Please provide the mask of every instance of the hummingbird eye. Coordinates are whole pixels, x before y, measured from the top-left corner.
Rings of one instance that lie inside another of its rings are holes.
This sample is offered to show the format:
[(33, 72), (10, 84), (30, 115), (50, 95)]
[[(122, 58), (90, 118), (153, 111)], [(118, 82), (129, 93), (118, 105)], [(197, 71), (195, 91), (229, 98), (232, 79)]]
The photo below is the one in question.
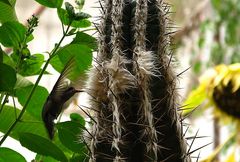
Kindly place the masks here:
[(75, 91), (75, 88), (71, 87), (70, 87), (66, 90), (70, 92), (72, 91)]
[(70, 88), (66, 89), (62, 95), (62, 100), (66, 101), (65, 102), (69, 99), (77, 92), (75, 88), (73, 87), (68, 87)]

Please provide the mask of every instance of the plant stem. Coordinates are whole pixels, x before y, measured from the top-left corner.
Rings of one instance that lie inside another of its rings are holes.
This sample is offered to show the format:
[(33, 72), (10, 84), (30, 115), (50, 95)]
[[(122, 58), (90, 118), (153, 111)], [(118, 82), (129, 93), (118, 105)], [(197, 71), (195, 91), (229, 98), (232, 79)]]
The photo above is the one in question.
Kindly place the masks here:
[(71, 23), (70, 21), (70, 26), (69, 24), (66, 30), (63, 34), (63, 36), (59, 42), (51, 52), (50, 55), (49, 62), (50, 60), (51, 59), (56, 55), (54, 54), (58, 51), (57, 50), (60, 46), (60, 45), (65, 37), (67, 36)]
[(63, 35), (59, 42), (54, 48), (54, 49), (51, 51), (50, 56), (46, 62), (44, 66), (35, 83), (26, 102), (19, 115), (15, 121), (8, 130), (2, 138), (0, 142), (0, 147), (9, 135), (16, 125), (21, 119), (34, 93), (34, 92), (38, 85), (43, 75), (47, 68), (48, 64), (49, 64), (51, 59), (56, 55), (54, 54), (58, 51), (57, 50), (60, 46), (62, 42), (66, 36), (70, 27), (70, 23), (67, 28), (65, 33)]
[(2, 102), (2, 98), (3, 100), (4, 95), (5, 94), (1, 93), (0, 98), (0, 105)]
[(82, 30), (79, 32), (84, 32), (89, 31), (96, 30), (96, 28), (90, 28), (88, 29)]
[[(213, 146), (214, 144), (214, 151), (220, 144), (220, 137), (221, 139), (220, 134), (221, 136), (220, 132), (219, 119), (219, 117), (214, 117), (213, 122), (214, 126), (213, 124), (214, 128), (214, 141)], [(217, 154), (214, 159), (214, 161), (217, 161), (215, 162), (219, 161), (219, 155)]]
[[(2, 104), (1, 103), (0, 113), (1, 113), (5, 104), (7, 103), (9, 95), (8, 95), (6, 92), (5, 97)], [(2, 99), (4, 95), (1, 96), (1, 102), (2, 100)]]

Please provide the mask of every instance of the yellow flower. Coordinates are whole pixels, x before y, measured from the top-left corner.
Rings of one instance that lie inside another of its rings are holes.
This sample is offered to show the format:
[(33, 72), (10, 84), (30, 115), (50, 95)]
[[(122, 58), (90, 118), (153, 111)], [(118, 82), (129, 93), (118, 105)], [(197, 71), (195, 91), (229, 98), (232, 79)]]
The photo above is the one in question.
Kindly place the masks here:
[(240, 118), (240, 62), (235, 64), (227, 65), (221, 64), (213, 68), (206, 71), (199, 79), (199, 86), (189, 94), (187, 100), (185, 100), (184, 105), (190, 106), (192, 107), (196, 107), (205, 102), (205, 107), (215, 107), (214, 111), (215, 115), (225, 115), (230, 116), (236, 118)]

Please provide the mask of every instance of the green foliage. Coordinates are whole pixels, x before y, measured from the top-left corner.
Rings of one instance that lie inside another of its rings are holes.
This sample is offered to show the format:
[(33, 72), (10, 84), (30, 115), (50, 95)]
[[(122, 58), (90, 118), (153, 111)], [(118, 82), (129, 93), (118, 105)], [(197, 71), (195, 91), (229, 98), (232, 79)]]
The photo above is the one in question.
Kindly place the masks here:
[(71, 22), (71, 26), (77, 28), (85, 28), (90, 26), (91, 24), (91, 22), (85, 18), (89, 18), (90, 16), (90, 15), (83, 13), (82, 12), (76, 15), (76, 18), (75, 16), (73, 20), (72, 17), (73, 19), (72, 15), (69, 15), (68, 11), (61, 8), (58, 8), (58, 14), (59, 18), (64, 25), (70, 24)]
[(6, 148), (2, 147), (1, 149), (0, 147), (0, 162), (8, 162), (6, 161), (11, 162), (9, 161), (14, 162), (27, 162), (23, 156), (15, 151), (8, 148)]
[[(220, 92), (214, 91), (217, 81), (213, 81), (213, 79), (218, 80), (225, 78), (229, 80), (233, 79), (237, 81), (232, 75), (228, 79), (224, 74), (230, 74), (230, 72), (220, 68), (217, 68), (219, 64), (231, 65), (240, 61), (240, 23), (239, 19), (240, 15), (240, 0), (211, 0), (210, 2), (212, 7), (213, 15), (209, 16), (200, 26), (200, 35), (198, 41), (199, 53), (193, 51), (190, 59), (193, 66), (192, 69), (197, 78), (202, 73), (209, 77), (205, 79), (209, 81), (204, 87), (200, 77), (200, 84), (197, 89), (194, 89), (189, 93), (187, 98), (183, 104), (187, 107), (195, 107), (200, 106), (201, 108), (194, 112), (195, 118), (197, 114), (202, 117), (203, 115), (204, 108), (209, 108), (213, 109), (213, 114), (215, 118), (219, 118), (222, 124), (227, 125), (227, 123), (224, 119), (224, 115), (218, 111), (217, 107), (219, 106), (214, 100), (214, 96), (221, 95)], [(211, 70), (204, 72), (206, 69), (214, 67), (216, 73), (222, 72), (221, 75), (214, 76)], [(237, 143), (235, 141), (228, 144), (232, 146)], [(216, 132), (217, 126), (216, 122), (215, 124), (214, 132)], [(231, 125), (235, 125), (231, 117)], [(190, 112), (191, 110), (186, 109), (185, 112), (186, 113)], [(232, 130), (228, 132), (239, 131), (237, 130)], [(229, 92), (223, 91), (223, 95), (224, 94)], [(229, 146), (225, 148), (229, 151)], [(220, 151), (219, 155), (224, 155)], [(224, 100), (225, 105), (228, 102)], [(233, 99), (231, 97), (231, 104)], [(224, 89), (222, 86), (220, 89)], [(213, 141), (219, 141), (217, 139)], [(234, 105), (234, 109), (236, 108)], [(216, 120), (214, 122), (218, 121)]]
[[(74, 56), (76, 60), (76, 67), (73, 72), (73, 77), (77, 78), (84, 74), (92, 64), (92, 53), (96, 48), (96, 39), (89, 35), (83, 32), (80, 28), (90, 27), (91, 23), (88, 19), (90, 15), (80, 11), (85, 1), (79, 1), (76, 8), (69, 3), (65, 3), (65, 9), (61, 8), (64, 0), (35, 0), (40, 4), (51, 8), (55, 8), (58, 13), (60, 20), (63, 25), (63, 36), (49, 53), (48, 59), (41, 53), (32, 54), (31, 49), (28, 44), (34, 39), (38, 39), (38, 35), (34, 35), (35, 28), (38, 27), (38, 18), (34, 16), (28, 20), (28, 24), (24, 25), (18, 22), (15, 12), (15, 6), (16, 0), (0, 0), (0, 77), (0, 132), (4, 134), (0, 139), (0, 146), (5, 140), (9, 136), (19, 141), (23, 146), (36, 153), (37, 153), (36, 160), (47, 162), (64, 161), (82, 161), (86, 158), (87, 149), (83, 141), (80, 140), (80, 136), (85, 128), (85, 120), (78, 114), (74, 113), (69, 116), (71, 120), (57, 124), (55, 136), (52, 141), (48, 140), (48, 136), (41, 116), (43, 106), (49, 94), (46, 88), (38, 85), (43, 75), (49, 74), (46, 69), (50, 63), (56, 71), (60, 72), (70, 58)], [(26, 161), (23, 156), (9, 148), (0, 147), (0, 155), (0, 161), (15, 161), (24, 162)], [(68, 44), (62, 45), (63, 40), (69, 36), (73, 41)], [(36, 82), (31, 82), (27, 76), (37, 76)], [(1, 49), (3, 46), (12, 49), (8, 53)], [(20, 102), (20, 106), (14, 103)], [(14, 104), (8, 103), (12, 100)]]
[(69, 78), (72, 79), (77, 79), (80, 74), (84, 73), (85, 70), (90, 67), (92, 60), (92, 52), (90, 48), (84, 45), (78, 44), (72, 44), (65, 46), (59, 50), (56, 54), (57, 56), (52, 59), (50, 63), (58, 72), (61, 72), (64, 66), (72, 56), (76, 58), (76, 66), (72, 75), (73, 78)]
[(82, 126), (85, 126), (85, 121), (83, 117), (76, 113), (71, 113), (70, 115), (71, 121), (80, 123)]
[[(41, 116), (42, 108), (46, 100), (48, 95), (49, 95), (48, 91), (43, 87), (39, 86), (37, 86), (31, 100), (30, 101), (27, 108), (26, 107), (26, 111), (34, 117), (39, 120), (41, 120)], [(16, 91), (16, 96), (18, 99), (19, 103), (23, 106), (26, 102), (28, 99), (29, 94), (33, 88), (34, 85), (32, 85), (25, 87), (21, 88)]]
[(57, 8), (62, 6), (63, 0), (34, 0), (44, 6), (52, 8)]
[(91, 17), (89, 14), (85, 13), (80, 11), (81, 12), (75, 13), (74, 7), (69, 3), (67, 1), (65, 4), (65, 8), (67, 9), (58, 8), (57, 13), (59, 18), (64, 25), (71, 25), (72, 27), (79, 28), (85, 28), (90, 26), (91, 24), (89, 20), (86, 20)]
[(41, 54), (35, 54), (29, 57), (29, 58), (22, 61), (22, 63), (19, 68), (20, 68), (19, 73), (20, 74), (24, 76), (28, 76), (35, 75), (39, 73), (40, 70), (41, 72), (41, 68), (44, 62), (44, 56)]
[[(19, 136), (18, 138), (19, 133), (24, 132), (34, 133), (35, 134), (43, 137), (47, 137), (44, 126), (43, 127), (42, 121), (37, 119), (31, 115), (27, 112), (25, 112), (21, 120), (17, 125), (12, 131), (10, 135), (13, 138), (17, 140), (18, 140)], [(11, 125), (13, 124), (16, 119), (16, 115), (18, 115), (20, 114), (20, 110), (10, 106), (4, 106), (1, 112), (0, 117), (1, 122), (0, 123), (0, 130), (2, 133), (6, 133)]]
[(19, 44), (23, 41), (25, 37), (26, 29), (23, 25), (16, 21), (11, 21), (13, 22), (7, 22), (3, 24), (0, 28), (0, 43), (6, 47), (19, 47)]
[(16, 13), (14, 8), (16, 0), (0, 0), (0, 23), (3, 23), (9, 21), (16, 21), (17, 19)]
[(0, 91), (10, 91), (14, 88), (17, 78), (16, 80), (16, 75), (15, 71), (11, 66), (1, 63), (0, 64), (0, 77), (1, 75), (0, 82)]
[(79, 122), (68, 121), (68, 122), (59, 123), (57, 126), (58, 131), (58, 135), (60, 140), (62, 144), (72, 151), (76, 153), (81, 153), (86, 152), (85, 149), (85, 144), (79, 141), (82, 130), (84, 127), (84, 125), (83, 125)]
[(95, 38), (85, 33), (81, 32), (77, 32), (76, 35), (76, 36), (71, 43), (72, 44), (80, 44), (88, 46), (90, 49), (94, 49), (95, 50), (97, 49), (97, 45), (96, 40)]
[(6, 54), (5, 52), (1, 53), (3, 54), (3, 63), (4, 63), (13, 67), (15, 66), (15, 64), (11, 57)]
[(81, 162), (88, 161), (86, 156), (85, 156), (82, 154), (75, 154), (71, 157), (70, 162)]
[[(237, 20), (240, 16), (240, 0), (210, 0), (213, 8), (213, 12), (214, 16), (209, 17), (200, 24), (200, 33), (198, 41), (198, 45), (200, 49), (206, 49), (201, 52), (192, 51), (192, 55), (190, 57), (191, 61), (190, 62), (191, 64), (195, 64), (193, 70), (196, 75), (201, 74), (205, 69), (222, 63), (226, 64), (230, 64), (234, 63), (239, 62), (240, 54), (239, 50), (240, 48), (240, 31), (239, 33), (240, 22)], [(205, 52), (209, 50), (209, 53)]]
[[(217, 0), (211, 0), (212, 5), (215, 12), (215, 17), (205, 21), (209, 24), (207, 25), (213, 27), (209, 29), (214, 35), (214, 43), (212, 43), (212, 53), (211, 51), (212, 56), (210, 60), (211, 61), (210, 65), (215, 65), (221, 63), (229, 64), (234, 63), (235, 63), (233, 57), (239, 57), (240, 55), (239, 51), (240, 45), (240, 36), (239, 29), (240, 23), (238, 19), (240, 15), (240, 5), (239, 0), (225, 0), (221, 1)], [(224, 36), (220, 29), (224, 29)], [(207, 31), (201, 33), (204, 35)], [(223, 38), (223, 40), (219, 39)]]
[(68, 161), (67, 158), (60, 148), (59, 148), (49, 140), (40, 136), (34, 134), (28, 133), (21, 133), (19, 136), (19, 140), (22, 145), (30, 150), (35, 152), (41, 154), (41, 155), (50, 156), (56, 159), (57, 160), (64, 162)]
[(14, 89), (18, 90), (17, 89), (25, 87), (26, 87), (34, 84), (26, 78), (22, 76), (19, 74), (17, 74), (17, 81), (14, 88)]

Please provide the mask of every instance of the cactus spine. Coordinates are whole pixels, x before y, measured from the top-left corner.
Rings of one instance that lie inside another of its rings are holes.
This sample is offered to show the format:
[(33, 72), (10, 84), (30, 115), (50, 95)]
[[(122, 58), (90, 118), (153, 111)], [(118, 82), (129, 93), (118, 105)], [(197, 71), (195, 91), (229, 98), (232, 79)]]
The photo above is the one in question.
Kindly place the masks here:
[(105, 0), (102, 9), (102, 13), (101, 22), (98, 27), (99, 35), (99, 48), (96, 60), (97, 65), (90, 70), (89, 92), (93, 98), (91, 105), (92, 110), (94, 110), (92, 130), (89, 142), (90, 162), (106, 162), (110, 161), (119, 162), (163, 162), (167, 161), (172, 162), (187, 162), (191, 161), (186, 148), (186, 143), (183, 136), (182, 129), (181, 120), (177, 112), (176, 89), (176, 76), (171, 69), (171, 59), (169, 47), (168, 19), (167, 17), (169, 6), (161, 0)]

